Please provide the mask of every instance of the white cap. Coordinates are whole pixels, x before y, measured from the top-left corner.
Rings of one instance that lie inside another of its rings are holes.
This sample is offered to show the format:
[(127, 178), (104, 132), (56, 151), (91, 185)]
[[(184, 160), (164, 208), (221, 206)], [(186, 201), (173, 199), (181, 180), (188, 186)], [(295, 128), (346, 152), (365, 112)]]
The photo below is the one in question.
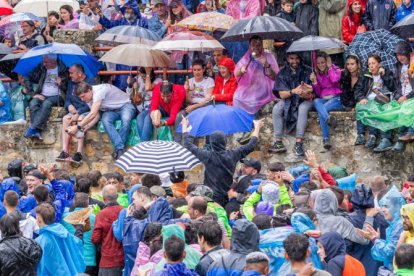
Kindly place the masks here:
[(161, 173), (163, 174), (159, 174), (160, 180), (161, 178), (162, 185), (161, 183), (161, 187), (169, 187), (173, 185), (173, 184), (170, 179), (170, 174), (168, 173)]

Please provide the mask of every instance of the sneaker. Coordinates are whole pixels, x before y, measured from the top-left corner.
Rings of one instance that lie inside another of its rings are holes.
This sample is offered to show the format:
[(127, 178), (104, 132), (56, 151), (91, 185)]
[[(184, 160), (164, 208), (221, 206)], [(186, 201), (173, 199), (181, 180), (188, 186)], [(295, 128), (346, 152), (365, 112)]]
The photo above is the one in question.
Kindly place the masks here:
[(40, 140), (44, 140), (43, 139), (40, 133), (38, 132), (40, 131), (34, 130), (32, 137), (33, 138)]
[(326, 124), (331, 127), (335, 128), (337, 126), (337, 122), (335, 117), (331, 116), (328, 116), (328, 117), (325, 121)]
[(252, 128), (250, 132), (245, 132), (241, 138), (237, 139), (238, 142), (242, 145), (246, 145), (250, 140), (253, 136), (254, 132), (254, 128)]
[(203, 150), (208, 151), (212, 150), (211, 149), (211, 145), (206, 143), (205, 145), (204, 143)]
[(374, 148), (375, 146), (376, 141), (376, 137), (373, 135), (369, 135), (368, 141), (366, 142), (365, 147)]
[(68, 159), (69, 157), (69, 153), (64, 151), (62, 151), (59, 156), (55, 159), (57, 163), (58, 162), (62, 162)]
[(356, 146), (359, 145), (364, 145), (365, 143), (365, 135), (361, 134), (360, 133), (357, 137), (357, 138), (354, 145)]
[(35, 130), (34, 127), (30, 127), (23, 136), (24, 137), (28, 139), (32, 139), (34, 137), (32, 137)]
[(391, 149), (392, 148), (392, 144), (390, 140), (385, 138), (383, 138), (378, 146), (375, 148), (373, 150), (374, 153), (378, 153), (386, 151)]
[(268, 152), (271, 153), (283, 153), (287, 151), (287, 150), (282, 141), (276, 141), (274, 144), (274, 146), (268, 149)]
[(396, 152), (401, 152), (405, 150), (405, 145), (401, 142), (397, 141), (392, 148), (391, 151)]
[(302, 143), (300, 142), (296, 142), (295, 147), (294, 145), (293, 151), (296, 155), (300, 156), (304, 156), (305, 154), (305, 153), (302, 147)]
[(325, 149), (329, 150), (331, 147), (330, 141), (329, 138), (323, 138), (323, 145)]
[(70, 161), (78, 164), (82, 162), (83, 157), (81, 153), (80, 152), (76, 152), (74, 156), (70, 158)]
[(405, 135), (399, 138), (398, 137), (398, 141), (405, 143), (409, 142), (413, 142), (414, 140), (414, 133), (406, 133)]
[(118, 159), (127, 151), (124, 149), (119, 149), (121, 150), (117, 150), (116, 153), (117, 154), (116, 159)]
[(115, 159), (117, 159), (117, 150), (114, 150), (114, 151), (111, 156)]

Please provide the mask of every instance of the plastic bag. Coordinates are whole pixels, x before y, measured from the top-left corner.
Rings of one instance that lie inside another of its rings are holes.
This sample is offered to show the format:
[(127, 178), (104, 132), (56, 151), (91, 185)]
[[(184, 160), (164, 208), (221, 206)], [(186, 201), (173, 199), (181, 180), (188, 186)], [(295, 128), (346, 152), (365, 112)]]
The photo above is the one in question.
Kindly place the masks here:
[(356, 180), (357, 174), (355, 173), (351, 175), (340, 179), (337, 179), (336, 181), (339, 187), (344, 190), (344, 189), (351, 190), (353, 193), (356, 185)]
[(303, 172), (308, 171), (309, 171), (309, 169), (306, 165), (302, 164), (295, 166), (288, 169), (287, 170), (288, 173), (292, 175), (295, 179), (300, 176)]
[(348, 172), (346, 168), (345, 167), (337, 166), (336, 167), (332, 167), (327, 170), (327, 171), (334, 179), (338, 179), (343, 178), (348, 176)]
[(299, 188), (301, 184), (305, 182), (310, 181), (310, 177), (307, 175), (302, 175), (300, 176), (293, 181), (293, 190), (295, 194), (299, 191)]

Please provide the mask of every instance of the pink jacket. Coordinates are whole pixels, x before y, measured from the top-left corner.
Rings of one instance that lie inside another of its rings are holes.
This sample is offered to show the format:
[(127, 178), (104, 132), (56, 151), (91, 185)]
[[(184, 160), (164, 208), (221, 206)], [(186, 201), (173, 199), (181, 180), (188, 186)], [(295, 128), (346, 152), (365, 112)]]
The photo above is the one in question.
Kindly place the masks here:
[(226, 10), (226, 14), (236, 19), (245, 19), (254, 17), (262, 15), (261, 14), (263, 8), (264, 10), (265, 4), (265, 0), (255, 0), (245, 1), (248, 3), (246, 4), (244, 17), (241, 11), (241, 1), (243, 0), (233, 0), (231, 1), (230, 1)]
[(149, 275), (151, 275), (156, 272), (155, 271), (157, 264), (164, 258), (162, 249), (158, 251), (150, 257), (150, 248), (145, 244), (143, 242), (139, 242), (139, 246), (138, 248), (134, 266), (131, 272), (131, 275), (138, 275), (138, 270), (139, 266), (149, 264), (151, 264), (151, 269)]
[(339, 83), (341, 76), (341, 69), (333, 64), (332, 63), (332, 68), (329, 70), (327, 75), (323, 74), (317, 75), (317, 83), (313, 85), (312, 85), (316, 94), (319, 98), (322, 98), (326, 96), (331, 95), (339, 96), (342, 92), (340, 88), (340, 83)]

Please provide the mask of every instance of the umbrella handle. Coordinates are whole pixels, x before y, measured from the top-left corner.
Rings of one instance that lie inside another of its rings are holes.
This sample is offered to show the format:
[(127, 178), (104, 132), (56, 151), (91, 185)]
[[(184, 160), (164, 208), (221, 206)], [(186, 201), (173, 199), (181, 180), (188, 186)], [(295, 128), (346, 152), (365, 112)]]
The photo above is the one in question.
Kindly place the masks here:
[[(189, 90), (190, 92), (195, 90), (196, 86), (197, 85), (193, 84), (193, 89), (190, 88)], [(188, 76), (186, 76), (186, 83), (189, 84)]]
[[(246, 67), (246, 71), (247, 70), (253, 58), (254, 57), (251, 57)], [(243, 73), (238, 80), (237, 82), (239, 83), (240, 82), (244, 75)]]
[(157, 141), (158, 140), (157, 136), (157, 132), (158, 126), (155, 126), (154, 140)]

